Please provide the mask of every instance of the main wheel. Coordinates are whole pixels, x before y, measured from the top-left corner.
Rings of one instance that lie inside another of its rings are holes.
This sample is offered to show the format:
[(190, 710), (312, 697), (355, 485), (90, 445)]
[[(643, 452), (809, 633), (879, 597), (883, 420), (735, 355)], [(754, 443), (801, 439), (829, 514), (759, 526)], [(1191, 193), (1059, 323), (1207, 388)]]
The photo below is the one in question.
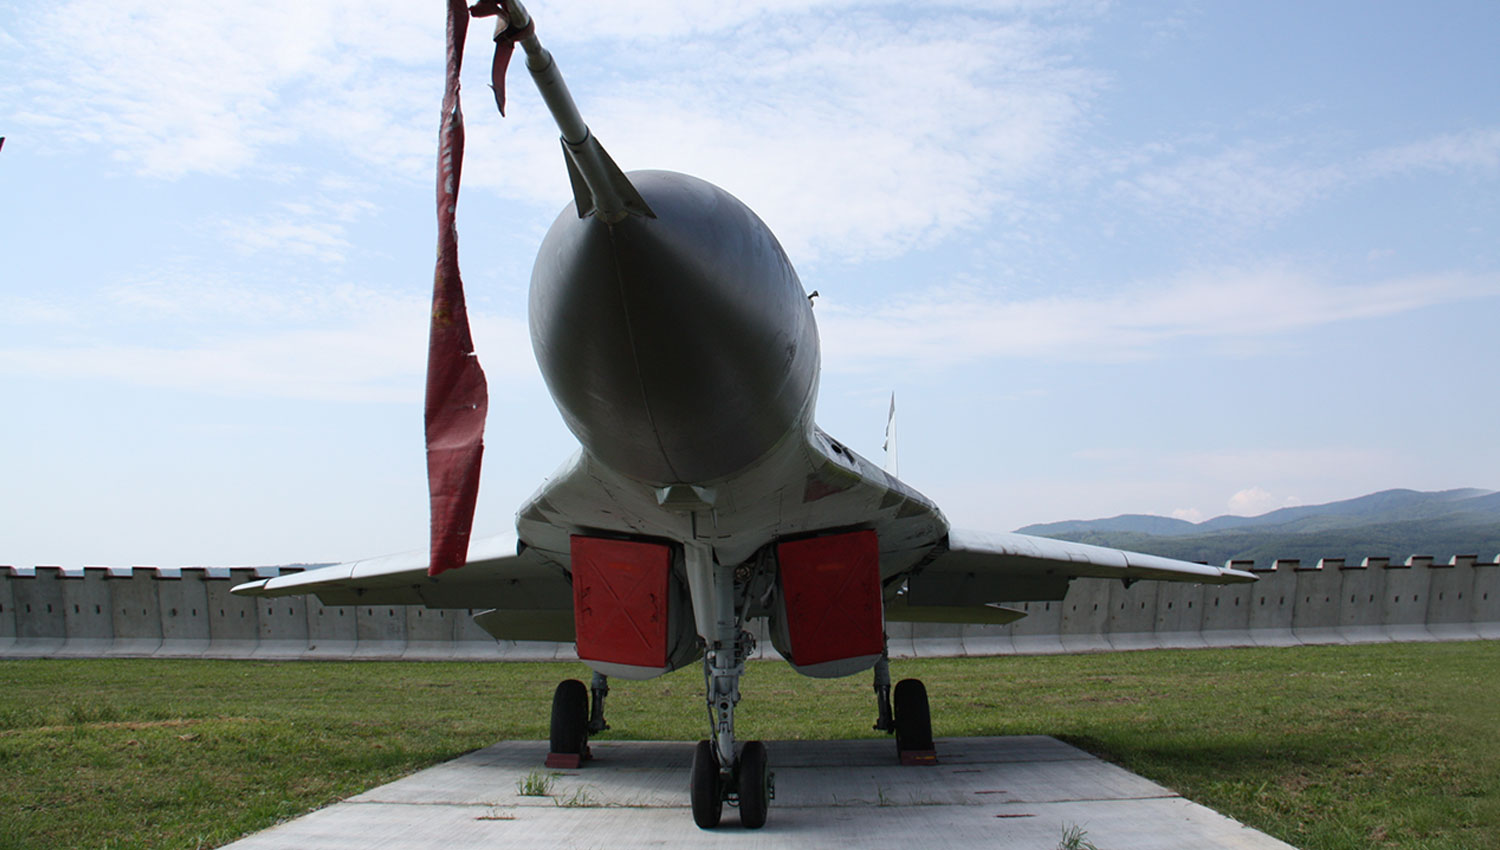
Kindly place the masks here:
[(929, 703), (925, 687), (921, 681), (914, 679), (904, 679), (896, 684), (893, 696), (894, 714), (898, 752), (934, 750), (932, 736)]
[(584, 754), (587, 739), (588, 707), (588, 691), (584, 684), (577, 680), (566, 680), (559, 683), (554, 693), (551, 717), (550, 742), (551, 752), (557, 754)]
[(692, 812), (696, 825), (704, 829), (712, 829), (720, 824), (723, 799), (719, 766), (712, 743), (706, 740), (699, 740), (695, 750), (692, 764), (690, 792)]
[(748, 829), (760, 829), (766, 823), (770, 794), (770, 775), (768, 769), (767, 750), (761, 741), (751, 741), (745, 745), (739, 759), (738, 778), (739, 812), (742, 826)]

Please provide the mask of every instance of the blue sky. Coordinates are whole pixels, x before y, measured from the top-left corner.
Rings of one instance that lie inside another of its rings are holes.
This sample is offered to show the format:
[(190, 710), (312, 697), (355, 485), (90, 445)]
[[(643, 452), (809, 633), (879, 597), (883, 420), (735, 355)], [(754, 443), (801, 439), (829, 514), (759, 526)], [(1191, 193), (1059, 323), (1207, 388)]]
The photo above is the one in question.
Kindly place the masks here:
[[(1201, 518), (1342, 499), (1385, 488), (1500, 487), (1500, 384), (1493, 336), (1500, 321), (1500, 4), (1476, 3), (946, 3), (792, 2), (535, 2), (530, 7), (595, 133), (623, 167), (683, 170), (720, 184), (755, 208), (778, 234), (816, 301), (825, 359), (818, 420), (854, 448), (878, 460), (890, 392), (898, 397), (900, 473), (962, 526), (1004, 530), (1035, 522), (1139, 512)], [(173, 0), (0, 3), (0, 444), (0, 565), (254, 564), (348, 559), (422, 547), (427, 535), (420, 405), (435, 234), (432, 181), (442, 62), (442, 3), (278, 1), (214, 8)], [(525, 333), (525, 291), (537, 242), (569, 196), (555, 132), (524, 73), (512, 74), (510, 117), (501, 121), (487, 100), (488, 24), (478, 22), (466, 62), (469, 153), (458, 225), (477, 343), (493, 394), (477, 533), (505, 531), (516, 507), (576, 446), (546, 397)]]

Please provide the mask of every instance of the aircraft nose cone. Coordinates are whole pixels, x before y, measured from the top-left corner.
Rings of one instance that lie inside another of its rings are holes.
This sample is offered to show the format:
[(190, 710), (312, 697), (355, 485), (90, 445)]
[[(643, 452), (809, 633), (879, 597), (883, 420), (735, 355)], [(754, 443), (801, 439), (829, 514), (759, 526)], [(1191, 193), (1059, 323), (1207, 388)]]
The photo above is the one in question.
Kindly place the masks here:
[(539, 366), (565, 421), (591, 453), (616, 471), (653, 483), (705, 482), (733, 474), (766, 453), (810, 412), (817, 377), (818, 349), (814, 320), (797, 276), (769, 229), (741, 202), (709, 183), (671, 172), (634, 172), (630, 179), (658, 217), (632, 217), (611, 226), (594, 217), (579, 219), (571, 206), (563, 211), (545, 238), (533, 272), (530, 295), (530, 331)]

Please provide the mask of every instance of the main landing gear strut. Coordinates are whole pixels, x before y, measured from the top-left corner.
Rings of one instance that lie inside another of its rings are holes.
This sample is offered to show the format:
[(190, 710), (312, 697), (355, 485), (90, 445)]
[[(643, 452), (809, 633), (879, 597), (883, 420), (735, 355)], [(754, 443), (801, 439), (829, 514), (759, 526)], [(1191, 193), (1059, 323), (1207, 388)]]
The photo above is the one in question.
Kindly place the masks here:
[(888, 656), (882, 655), (874, 669), (874, 689), (877, 701), (877, 719), (874, 729), (895, 734), (900, 761), (904, 765), (924, 765), (937, 763), (931, 728), (930, 709), (925, 687), (918, 679), (905, 679), (895, 684), (893, 705)]
[(741, 825), (756, 830), (765, 824), (770, 800), (774, 798), (774, 775), (769, 771), (766, 746), (758, 740), (745, 743), (736, 756), (734, 736), (734, 708), (739, 700), (738, 681), (744, 670), (744, 661), (754, 649), (755, 641), (748, 632), (741, 632), (730, 650), (711, 650), (705, 657), (705, 685), (711, 724), (716, 736), (711, 740), (701, 740), (695, 748), (691, 775), (690, 794), (694, 821), (700, 828), (709, 829), (719, 825), (724, 802), (739, 808)]

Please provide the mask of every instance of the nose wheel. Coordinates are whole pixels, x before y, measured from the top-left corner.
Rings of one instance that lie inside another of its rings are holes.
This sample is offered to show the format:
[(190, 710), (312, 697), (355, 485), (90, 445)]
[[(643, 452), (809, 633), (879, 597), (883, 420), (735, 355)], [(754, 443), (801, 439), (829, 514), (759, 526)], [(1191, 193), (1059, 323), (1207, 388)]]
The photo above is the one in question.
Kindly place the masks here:
[(697, 826), (704, 829), (716, 828), (720, 823), (724, 798), (719, 765), (712, 742), (701, 739), (696, 746), (692, 764), (690, 793), (692, 813)]
[(739, 807), (741, 826), (750, 829), (759, 829), (766, 823), (770, 801), (774, 796), (774, 776), (769, 772), (766, 746), (761, 741), (752, 741), (745, 744), (734, 767), (728, 771), (722, 770), (713, 741), (701, 740), (695, 747), (691, 773), (690, 798), (694, 821), (702, 829), (716, 828), (721, 822), (724, 802)]
[(738, 786), (738, 804), (742, 826), (748, 829), (759, 829), (766, 823), (769, 801), (774, 795), (773, 778), (768, 769), (767, 750), (761, 741), (751, 741), (745, 745), (735, 772)]

